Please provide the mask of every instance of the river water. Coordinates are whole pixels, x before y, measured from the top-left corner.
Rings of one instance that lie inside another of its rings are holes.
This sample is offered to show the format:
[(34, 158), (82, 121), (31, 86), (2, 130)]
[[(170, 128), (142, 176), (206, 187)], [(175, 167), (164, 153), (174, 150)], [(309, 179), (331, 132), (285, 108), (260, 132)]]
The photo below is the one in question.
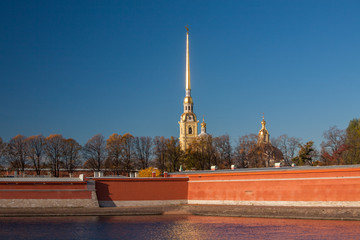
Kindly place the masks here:
[(0, 218), (0, 239), (95, 239), (99, 240), (106, 239), (180, 239), (189, 239), (193, 240), (200, 239), (360, 239), (360, 221), (309, 220), (254, 218), (224, 217), (193, 216), (191, 215), (164, 215), (162, 216), (127, 216), (105, 217), (37, 217), (15, 218)]

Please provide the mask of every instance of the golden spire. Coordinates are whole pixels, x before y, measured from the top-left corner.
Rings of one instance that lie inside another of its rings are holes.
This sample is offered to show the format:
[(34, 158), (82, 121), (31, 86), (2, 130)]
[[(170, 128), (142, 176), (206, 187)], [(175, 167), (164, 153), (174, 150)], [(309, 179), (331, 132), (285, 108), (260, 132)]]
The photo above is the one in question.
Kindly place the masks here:
[[(191, 85), (190, 80), (190, 69), (189, 52), (189, 30), (188, 26), (189, 25), (185, 26), (185, 27), (187, 31), (186, 48), (186, 92), (187, 94), (185, 95), (190, 96)], [(189, 95), (188, 94), (189, 91)]]

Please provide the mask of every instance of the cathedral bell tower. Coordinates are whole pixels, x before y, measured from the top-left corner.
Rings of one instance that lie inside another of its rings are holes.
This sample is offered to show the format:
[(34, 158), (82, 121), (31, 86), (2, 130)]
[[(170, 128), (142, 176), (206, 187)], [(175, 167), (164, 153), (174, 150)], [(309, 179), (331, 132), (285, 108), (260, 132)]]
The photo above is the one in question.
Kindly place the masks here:
[(196, 116), (193, 111), (193, 100), (191, 96), (190, 68), (189, 53), (189, 31), (188, 27), (185, 27), (187, 31), (186, 36), (186, 63), (185, 86), (185, 96), (183, 104), (184, 109), (182, 110), (184, 111), (180, 118), (179, 124), (180, 130), (180, 137), (179, 137), (181, 149), (185, 151), (188, 147), (196, 138), (198, 134), (198, 121)]

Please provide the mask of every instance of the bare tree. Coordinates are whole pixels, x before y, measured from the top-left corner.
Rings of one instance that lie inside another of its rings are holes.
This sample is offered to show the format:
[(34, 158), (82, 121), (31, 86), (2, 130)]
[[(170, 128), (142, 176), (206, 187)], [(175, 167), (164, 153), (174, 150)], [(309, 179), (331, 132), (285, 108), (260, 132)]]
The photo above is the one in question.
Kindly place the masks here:
[(214, 138), (214, 143), (216, 150), (217, 153), (219, 157), (219, 163), (218, 161), (219, 168), (230, 168), (230, 167), (232, 164), (232, 148), (229, 135), (225, 134), (227, 135), (224, 135)]
[(208, 162), (204, 169), (210, 169), (212, 165), (217, 165), (218, 160), (217, 159), (218, 157), (216, 153), (216, 148), (214, 142), (214, 138), (211, 136), (213, 135), (208, 135), (204, 138), (203, 139), (205, 147), (205, 158), (207, 158)]
[(263, 144), (259, 145), (257, 142), (257, 138), (256, 141), (252, 142), (253, 143), (250, 147), (247, 156), (247, 163), (248, 167), (253, 168), (265, 167), (264, 160), (264, 146)]
[(123, 135), (121, 143), (122, 143), (122, 156), (121, 154), (122, 161), (124, 168), (124, 169), (128, 174), (134, 167), (134, 159), (135, 151), (134, 142), (134, 138), (131, 134), (127, 133)]
[(299, 138), (291, 137), (289, 137), (285, 134), (284, 134), (275, 139), (272, 140), (272, 144), (276, 147), (283, 153), (284, 159), (286, 165), (291, 165), (291, 160), (295, 157), (297, 153), (300, 149), (301, 141)]
[(157, 136), (154, 139), (154, 149), (155, 163), (156, 167), (162, 171), (165, 171), (166, 167), (166, 159), (167, 143), (167, 139), (162, 136), (161, 137)]
[(248, 156), (255, 148), (257, 141), (258, 136), (255, 134), (250, 134), (239, 137), (237, 145), (235, 148), (234, 154), (234, 158), (235, 162), (238, 167), (243, 168), (249, 167), (249, 163)]
[(97, 134), (87, 141), (87, 142), (83, 148), (83, 153), (86, 160), (85, 164), (84, 165), (89, 168), (93, 169), (95, 171), (100, 171), (102, 167), (107, 154), (106, 153), (106, 142), (103, 135), (99, 134)]
[(341, 130), (336, 127), (337, 126), (333, 126), (323, 133), (324, 140), (321, 144), (322, 152), (321, 154), (322, 158), (326, 165), (332, 164), (330, 163), (335, 163), (339, 165), (342, 161), (342, 154), (346, 149), (344, 145), (345, 145), (346, 138), (346, 134), (345, 130)]
[(62, 165), (61, 158), (63, 156), (64, 146), (64, 139), (61, 134), (53, 134), (48, 136), (45, 140), (46, 141), (45, 148), (45, 152), (48, 159), (49, 164), (51, 168), (51, 171), (54, 177), (59, 177), (60, 167)]
[(26, 139), (28, 156), (37, 175), (39, 176), (41, 173), (41, 169), (43, 166), (44, 162), (43, 158), (44, 152), (45, 143), (45, 139), (43, 135), (37, 135), (35, 136), (31, 136)]
[(136, 158), (137, 158), (139, 168), (144, 169), (148, 168), (149, 167), (149, 163), (152, 155), (153, 141), (151, 137), (147, 137), (141, 136), (143, 137), (135, 137), (134, 141), (135, 141)]
[(27, 148), (26, 137), (22, 135), (17, 135), (10, 140), (8, 144), (7, 153), (7, 157), (11, 167), (14, 169), (17, 169), (23, 172), (24, 172), (25, 167), (27, 162)]
[(167, 149), (166, 153), (167, 163), (166, 170), (172, 172), (177, 171), (175, 170), (179, 169), (182, 156), (182, 152), (180, 146), (179, 139), (175, 138), (172, 135), (168, 142), (167, 143)]
[(72, 178), (72, 174), (76, 168), (80, 165), (80, 156), (81, 158), (80, 152), (82, 148), (80, 144), (75, 140), (71, 138), (67, 139), (64, 139), (63, 144), (64, 144), (63, 149), (63, 163), (65, 168)]
[(211, 164), (213, 159), (216, 159), (211, 155), (215, 155), (215, 148), (213, 147), (211, 135), (206, 135), (204, 136), (198, 136), (195, 141), (192, 142), (185, 153), (184, 158), (184, 162), (186, 169), (195, 169), (206, 170), (210, 169)]
[(0, 137), (0, 162), (3, 162), (3, 157), (5, 156), (6, 152), (7, 145), (4, 141), (3, 143), (3, 139)]

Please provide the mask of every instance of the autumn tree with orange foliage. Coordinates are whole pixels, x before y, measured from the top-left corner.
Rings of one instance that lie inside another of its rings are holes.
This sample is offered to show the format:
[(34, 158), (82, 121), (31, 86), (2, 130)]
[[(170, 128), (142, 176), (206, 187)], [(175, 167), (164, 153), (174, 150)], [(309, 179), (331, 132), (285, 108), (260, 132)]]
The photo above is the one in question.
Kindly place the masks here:
[(139, 177), (152, 177), (152, 173), (155, 172), (155, 176), (158, 177), (162, 176), (161, 175), (161, 171), (159, 169), (152, 167), (148, 167), (150, 168), (143, 169), (139, 171)]
[(107, 158), (105, 162), (105, 167), (113, 170), (115, 174), (119, 175), (120, 174), (121, 174), (122, 165), (121, 160), (122, 162), (122, 136), (118, 134), (114, 133), (107, 139), (106, 144), (106, 149), (108, 153)]
[(127, 133), (122, 136), (118, 134), (114, 133), (107, 139), (106, 144), (106, 149), (108, 153), (108, 156), (105, 162), (105, 167), (111, 169), (114, 173), (118, 175), (124, 173), (124, 172), (128, 173), (134, 169), (145, 168), (148, 166), (151, 157), (152, 151), (152, 139), (149, 137), (133, 137), (131, 134)]

